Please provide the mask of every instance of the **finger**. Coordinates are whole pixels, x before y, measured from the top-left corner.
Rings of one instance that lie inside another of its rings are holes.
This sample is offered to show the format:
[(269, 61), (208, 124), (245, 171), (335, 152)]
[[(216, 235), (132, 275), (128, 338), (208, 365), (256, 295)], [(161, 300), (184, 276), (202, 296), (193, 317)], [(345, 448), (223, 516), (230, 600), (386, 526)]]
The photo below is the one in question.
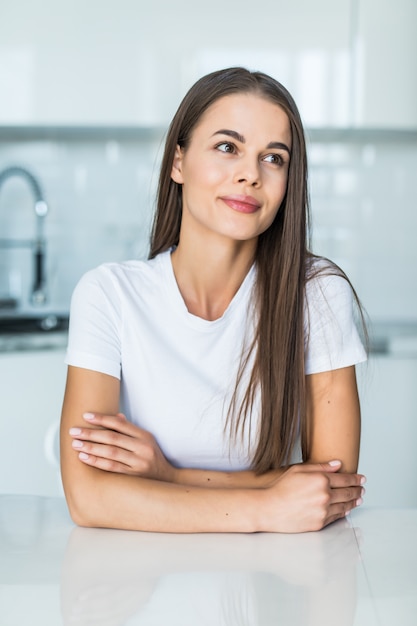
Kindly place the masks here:
[(319, 473), (326, 475), (331, 485), (336, 487), (341, 486), (349, 486), (362, 485), (366, 483), (366, 477), (362, 475), (354, 473), (340, 473), (338, 471), (341, 467), (341, 461), (331, 461), (328, 463), (301, 463), (290, 466), (286, 471), (291, 471), (297, 473), (301, 472), (304, 473)]
[[(84, 429), (76, 427), (78, 428), (71, 428), (69, 431), (70, 436), (74, 438), (73, 447), (82, 447), (80, 442), (91, 442), (99, 444), (111, 445), (116, 447), (125, 449), (133, 452), (139, 440), (112, 430), (104, 429)], [(79, 442), (74, 445), (74, 441)]]
[(340, 503), (353, 501), (357, 501), (362, 498), (365, 493), (365, 489), (362, 487), (353, 487), (349, 486), (349, 487), (336, 488), (331, 490), (331, 503)]
[(83, 441), (75, 438), (72, 443), (73, 450), (112, 461), (120, 462), (128, 466), (132, 467), (136, 458), (133, 452), (128, 449), (114, 445), (108, 445), (100, 443), (95, 443), (88, 441)]
[(117, 431), (132, 436), (135, 432), (143, 430), (129, 422), (123, 414), (109, 415), (88, 412), (83, 414), (83, 417), (87, 422), (103, 428)]
[(351, 487), (358, 486), (363, 486), (366, 482), (366, 477), (360, 474), (336, 473), (338, 474), (330, 474), (328, 475), (330, 487), (333, 488)]
[(304, 463), (297, 463), (294, 465), (290, 465), (288, 469), (291, 469), (295, 471), (306, 472), (326, 472), (326, 474), (331, 474), (339, 471), (342, 466), (342, 461), (334, 460), (327, 463), (311, 463), (308, 461)]
[(324, 525), (323, 523), (323, 528), (338, 520), (343, 519), (345, 518), (348, 513), (349, 512), (339, 512), (341, 513), (336, 513), (330, 516), (326, 519)]
[(360, 474), (346, 473), (340, 473), (337, 471), (341, 468), (342, 464), (340, 460), (332, 460), (327, 463), (302, 463), (291, 466), (289, 469), (300, 472), (325, 472), (329, 479), (329, 483), (332, 488), (364, 485), (366, 482), (366, 477)]
[(352, 500), (348, 502), (344, 502), (333, 504), (329, 507), (329, 511), (325, 521), (323, 527), (328, 525), (336, 520), (344, 518), (348, 513), (359, 505), (357, 500)]
[(105, 458), (84, 452), (79, 452), (78, 458), (85, 464), (107, 472), (129, 474), (133, 473), (130, 467), (119, 461), (111, 459)]
[(291, 466), (294, 470), (310, 472), (322, 472), (331, 473), (336, 472), (341, 469), (342, 463), (340, 460), (332, 460), (326, 463), (312, 463), (308, 462), (304, 463), (301, 463)]

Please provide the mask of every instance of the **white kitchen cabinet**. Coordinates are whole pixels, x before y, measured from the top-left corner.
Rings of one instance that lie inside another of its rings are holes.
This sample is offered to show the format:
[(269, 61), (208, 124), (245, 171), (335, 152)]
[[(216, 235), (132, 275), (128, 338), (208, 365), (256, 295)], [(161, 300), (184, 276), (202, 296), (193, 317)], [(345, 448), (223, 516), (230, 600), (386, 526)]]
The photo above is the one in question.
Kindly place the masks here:
[(63, 494), (59, 470), (58, 450), (59, 425), (66, 375), (63, 350), (0, 353), (0, 381), (1, 395), (0, 439), (2, 446), (0, 457), (0, 493), (29, 494), (47, 496), (58, 496)]
[(362, 416), (362, 438), (359, 470), (367, 476), (365, 504), (370, 506), (393, 507), (417, 507), (417, 457), (415, 453), (417, 438), (417, 359), (386, 355), (372, 357), (368, 363), (358, 367), (358, 377), (361, 394)]
[(354, 88), (355, 94), (355, 126), (364, 127), (395, 128), (404, 129), (417, 128), (417, 2), (413, 0), (352, 0), (358, 8), (356, 27), (356, 37), (354, 74), (355, 78)]
[(7, 125), (164, 125), (169, 121), (186, 89), (200, 76), (210, 70), (232, 65), (244, 65), (271, 73), (290, 89), (300, 107), (305, 123), (313, 126), (349, 124), (351, 0), (292, 0), (266, 0), (257, 8), (248, 0), (213, 0), (206, 6), (186, 0), (155, 0), (146, 3), (135, 0), (119, 0), (61, 3), (50, 0), (39, 2), (15, 0), (2, 5), (0, 28), (0, 124)]

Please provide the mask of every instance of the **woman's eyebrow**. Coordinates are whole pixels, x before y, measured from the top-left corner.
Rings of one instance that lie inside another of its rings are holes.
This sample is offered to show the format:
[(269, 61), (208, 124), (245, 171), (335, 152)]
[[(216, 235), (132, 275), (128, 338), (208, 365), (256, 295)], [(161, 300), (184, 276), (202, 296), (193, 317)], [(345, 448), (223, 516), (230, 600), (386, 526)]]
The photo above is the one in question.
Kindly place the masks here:
[(291, 153), (291, 152), (289, 148), (285, 143), (279, 142), (270, 142), (267, 146), (268, 149), (273, 148), (278, 149), (282, 149), (288, 152), (289, 156)]
[[(244, 144), (246, 141), (245, 137), (236, 131), (228, 129), (220, 129), (213, 134), (213, 136), (220, 134), (226, 135), (231, 137)], [(277, 142), (273, 141), (275, 142), (270, 142), (267, 146), (267, 150), (272, 148), (285, 150), (288, 154), (292, 154), (289, 148), (285, 143)]]
[(245, 140), (244, 136), (233, 130), (225, 129), (221, 129), (212, 134), (214, 135), (213, 136), (220, 134), (226, 135), (231, 137), (244, 144), (246, 140)]

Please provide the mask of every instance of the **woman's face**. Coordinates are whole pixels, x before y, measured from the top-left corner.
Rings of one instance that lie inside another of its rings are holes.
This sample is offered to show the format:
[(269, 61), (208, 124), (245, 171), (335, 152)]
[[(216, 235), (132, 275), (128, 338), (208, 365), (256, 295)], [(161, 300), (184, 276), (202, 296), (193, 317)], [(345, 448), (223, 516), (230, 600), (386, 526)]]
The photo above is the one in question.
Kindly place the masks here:
[(291, 148), (291, 134), (289, 121), (285, 112), (277, 105), (259, 95), (247, 93), (224, 96), (208, 108), (193, 131), (190, 142), (186, 149), (177, 148), (171, 175), (173, 180), (182, 185), (183, 203), (182, 229), (189, 228), (194, 235), (212, 233), (237, 241), (254, 240), (271, 225), (278, 211), (286, 192)]

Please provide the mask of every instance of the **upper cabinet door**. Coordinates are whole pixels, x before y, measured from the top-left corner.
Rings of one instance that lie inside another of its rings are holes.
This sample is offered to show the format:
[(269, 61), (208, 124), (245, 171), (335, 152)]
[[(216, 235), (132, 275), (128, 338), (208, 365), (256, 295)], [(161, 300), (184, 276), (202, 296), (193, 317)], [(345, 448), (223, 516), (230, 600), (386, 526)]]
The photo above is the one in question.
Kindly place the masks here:
[(342, 127), (351, 124), (350, 84), (351, 80), (350, 48), (351, 44), (351, 0), (264, 0), (257, 5), (245, 0), (211, 0), (210, 12), (204, 16), (204, 30), (200, 15), (188, 13), (184, 27), (186, 35), (180, 40), (177, 52), (181, 57), (183, 91), (198, 78), (206, 73), (223, 67), (244, 66), (252, 70), (264, 71), (284, 84), (294, 97), (305, 125), (311, 127), (335, 126)]
[[(106, 2), (73, 0), (69, 2), (57, 2), (53, 0), (14, 0), (2, 3), (0, 14), (0, 124), (44, 125), (129, 124), (139, 120), (140, 112), (140, 65), (143, 59), (138, 58), (142, 33), (139, 7), (143, 3), (124, 0)], [(135, 17), (131, 13), (135, 7)]]
[(2, 3), (0, 25), (0, 125), (115, 125), (166, 126), (185, 92), (197, 78), (209, 71), (234, 64), (266, 71), (287, 86), (295, 98), (307, 127), (415, 127), (417, 114), (417, 0), (264, 0), (258, 4), (244, 0), (211, 0), (203, 6), (191, 0), (107, 0), (75, 0), (63, 3), (52, 0), (15, 0)]
[(417, 0), (353, 0), (358, 6), (357, 17), (355, 55), (355, 109), (354, 122), (356, 126), (363, 127), (409, 129), (417, 129)]
[(207, 71), (233, 65), (242, 65), (270, 73), (287, 86), (294, 95), (306, 124), (312, 126), (343, 126), (349, 124), (350, 30), (350, 0), (265, 0), (257, 5), (245, 0), (212, 0), (204, 6), (191, 0), (154, 0), (147, 2), (132, 0), (74, 0), (70, 2), (13, 0), (2, 4), (0, 25), (0, 124), (45, 125), (167, 125), (187, 88)]

